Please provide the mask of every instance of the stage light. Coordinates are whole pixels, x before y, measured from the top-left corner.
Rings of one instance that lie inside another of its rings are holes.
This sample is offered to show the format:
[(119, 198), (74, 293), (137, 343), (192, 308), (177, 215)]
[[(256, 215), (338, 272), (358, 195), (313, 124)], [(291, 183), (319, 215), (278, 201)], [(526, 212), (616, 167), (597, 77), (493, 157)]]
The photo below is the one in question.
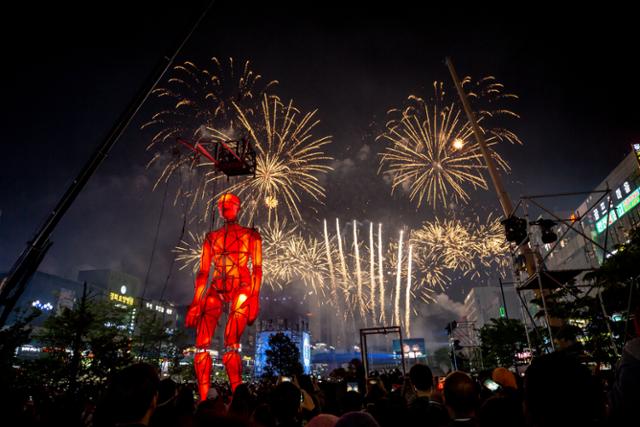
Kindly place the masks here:
[(506, 240), (513, 243), (520, 244), (528, 238), (527, 229), (527, 221), (524, 219), (513, 215), (501, 221), (501, 223), (505, 229)]

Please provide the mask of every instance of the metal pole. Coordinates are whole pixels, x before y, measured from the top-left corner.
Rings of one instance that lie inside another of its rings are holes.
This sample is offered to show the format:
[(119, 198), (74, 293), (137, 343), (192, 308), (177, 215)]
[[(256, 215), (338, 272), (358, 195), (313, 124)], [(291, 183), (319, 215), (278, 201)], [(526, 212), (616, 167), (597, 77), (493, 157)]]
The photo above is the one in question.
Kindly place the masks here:
[(505, 317), (507, 320), (509, 319), (508, 314), (505, 296), (503, 287), (503, 283), (501, 279), (501, 277), (499, 277), (499, 281), (501, 292), (503, 304), (504, 311), (505, 313)]
[[(85, 165), (64, 194), (22, 254), (13, 266), (10, 273), (0, 285), (0, 303), (4, 306), (0, 319), (0, 327), (3, 326), (25, 288), (28, 281), (38, 267), (50, 245), (50, 236), (57, 225), (72, 204), (123, 133), (157, 84), (162, 78), (211, 7), (214, 1), (211, 1), (188, 32), (171, 56), (163, 56), (157, 66), (136, 95), (121, 115), (104, 140)], [(12, 296), (8, 295), (15, 290)]]
[(361, 329), (360, 332), (360, 346), (361, 356), (365, 373), (365, 380), (368, 380), (368, 357), (366, 347), (366, 338), (365, 331)]
[(482, 154), (488, 169), (492, 182), (497, 194), (506, 219), (512, 215), (513, 209), (512, 203), (507, 193), (499, 176), (493, 159), (490, 154), (485, 141), (483, 131), (479, 126), (470, 105), (466, 94), (463, 89), (453, 64), (451, 58), (447, 57), (446, 62), (455, 85), (459, 96), (468, 119), (472, 127), (476, 141), (479, 145)]
[[(513, 216), (513, 205), (509, 196), (505, 189), (494, 162), (489, 151), (484, 138), (484, 132), (479, 126), (472, 110), (466, 94), (463, 89), (456, 71), (452, 62), (451, 58), (447, 57), (445, 61), (447, 65), (468, 119), (472, 127), (473, 132), (486, 164), (494, 187), (503, 211), (505, 219)], [(531, 275), (535, 272), (534, 255), (529, 247), (524, 243), (520, 248), (525, 259), (528, 274)]]
[(406, 373), (405, 360), (404, 353), (403, 340), (402, 329), (399, 325), (398, 328), (398, 332), (400, 340), (400, 350), (402, 367), (403, 375), (403, 379), (405, 375), (406, 377)]

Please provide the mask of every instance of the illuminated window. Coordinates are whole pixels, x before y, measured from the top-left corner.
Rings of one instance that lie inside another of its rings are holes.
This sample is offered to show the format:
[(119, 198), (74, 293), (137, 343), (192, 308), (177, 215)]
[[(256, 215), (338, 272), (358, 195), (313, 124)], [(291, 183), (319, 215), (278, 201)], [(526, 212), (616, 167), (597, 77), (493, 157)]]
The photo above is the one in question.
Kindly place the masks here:
[(623, 185), (624, 190), (626, 194), (629, 194), (631, 191), (629, 183), (625, 181), (625, 183)]
[(593, 212), (594, 218), (596, 221), (600, 219), (600, 218), (599, 214), (597, 210), (594, 210)]
[(620, 188), (618, 188), (615, 193), (617, 198), (617, 199), (621, 199), (622, 197), (622, 192)]
[(121, 295), (117, 293), (113, 292), (110, 292), (109, 297), (110, 300), (123, 303), (131, 306), (135, 303), (133, 297)]

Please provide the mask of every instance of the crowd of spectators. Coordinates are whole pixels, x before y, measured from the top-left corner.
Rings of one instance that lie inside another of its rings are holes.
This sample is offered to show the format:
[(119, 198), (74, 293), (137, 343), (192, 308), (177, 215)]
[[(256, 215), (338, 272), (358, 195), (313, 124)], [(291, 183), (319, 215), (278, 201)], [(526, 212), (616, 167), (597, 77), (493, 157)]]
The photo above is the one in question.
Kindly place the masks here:
[(70, 425), (104, 427), (126, 426), (183, 427), (225, 426), (234, 427), (382, 427), (419, 426), (541, 427), (554, 426), (640, 426), (640, 417), (635, 416), (640, 405), (640, 338), (627, 343), (614, 379), (607, 384), (569, 353), (561, 351), (536, 357), (522, 378), (506, 368), (498, 368), (472, 376), (462, 371), (454, 371), (442, 378), (434, 377), (428, 365), (415, 364), (405, 376), (398, 370), (365, 374), (358, 360), (352, 361), (348, 369), (336, 369), (329, 377), (322, 379), (312, 376), (305, 376), (242, 384), (231, 394), (226, 383), (214, 383), (206, 399), (199, 401), (193, 384), (179, 384), (170, 379), (160, 380), (155, 369), (146, 363), (133, 365), (115, 374), (96, 406), (87, 404), (79, 417), (67, 419), (66, 424), (36, 416), (37, 410), (21, 411), (18, 426)]

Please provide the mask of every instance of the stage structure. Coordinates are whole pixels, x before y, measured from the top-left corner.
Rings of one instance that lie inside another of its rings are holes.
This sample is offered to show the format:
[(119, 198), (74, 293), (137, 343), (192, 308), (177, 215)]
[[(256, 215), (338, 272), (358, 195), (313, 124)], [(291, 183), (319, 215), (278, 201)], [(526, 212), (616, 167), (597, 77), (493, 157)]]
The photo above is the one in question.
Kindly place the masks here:
[[(203, 245), (199, 271), (196, 277), (194, 298), (187, 312), (185, 323), (187, 327), (196, 327), (196, 347), (198, 351), (195, 356), (194, 363), (201, 400), (205, 400), (209, 391), (212, 361), (208, 349), (220, 317), (224, 311), (228, 316), (224, 334), (224, 349), (223, 361), (233, 391), (242, 382), (241, 373), (240, 338), (246, 326), (255, 323), (259, 310), (259, 295), (262, 278), (262, 249), (261, 237), (257, 230), (241, 226), (236, 222), (241, 206), (241, 201), (236, 195), (228, 193), (222, 195), (218, 202), (218, 209), (225, 222), (221, 228), (207, 233)], [(213, 271), (210, 285), (207, 284), (212, 263)]]
[[(398, 342), (395, 344), (400, 349), (404, 349), (404, 342), (402, 332), (402, 328), (399, 326), (390, 326), (388, 327), (377, 327), (360, 329), (360, 351), (366, 379), (369, 377), (369, 355), (367, 337), (371, 335), (380, 335), (397, 334), (398, 339), (393, 341)], [(406, 374), (405, 356), (404, 351), (399, 351), (403, 376)]]
[[(589, 295), (593, 289), (593, 285), (582, 281), (584, 273), (597, 269), (602, 261), (612, 255), (612, 249), (608, 243), (611, 223), (615, 222), (616, 209), (621, 217), (626, 211), (614, 205), (614, 191), (608, 187), (602, 190), (523, 196), (515, 207), (511, 218), (519, 218), (515, 214), (521, 212), (522, 225), (516, 234), (519, 240), (531, 246), (536, 254), (534, 274), (525, 274), (524, 261), (521, 256), (514, 256), (514, 271), (516, 288), (521, 304), (527, 338), (530, 343), (527, 323), (527, 319), (537, 334), (539, 325), (530, 311), (525, 297), (520, 294), (533, 291), (541, 299), (544, 325), (549, 336), (548, 350), (555, 351), (553, 332), (553, 327), (560, 327), (565, 321), (548, 316), (547, 298), (561, 288), (570, 287), (587, 289), (581, 295)], [(584, 204), (567, 218), (557, 214), (542, 203), (541, 199), (560, 199), (578, 196), (591, 196), (589, 202)], [(581, 240), (581, 252), (584, 252), (580, 258), (574, 256), (572, 268), (549, 268), (549, 264), (553, 257), (565, 248), (568, 239)], [(617, 189), (616, 198), (621, 199), (620, 206), (625, 207), (625, 202), (633, 197), (640, 199), (640, 191), (634, 191), (625, 183), (623, 190)], [(603, 312), (604, 319), (608, 319), (607, 314)], [(618, 350), (612, 341), (613, 349)], [(597, 289), (598, 297), (601, 290)]]

